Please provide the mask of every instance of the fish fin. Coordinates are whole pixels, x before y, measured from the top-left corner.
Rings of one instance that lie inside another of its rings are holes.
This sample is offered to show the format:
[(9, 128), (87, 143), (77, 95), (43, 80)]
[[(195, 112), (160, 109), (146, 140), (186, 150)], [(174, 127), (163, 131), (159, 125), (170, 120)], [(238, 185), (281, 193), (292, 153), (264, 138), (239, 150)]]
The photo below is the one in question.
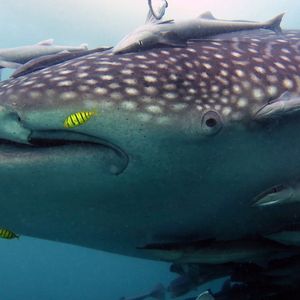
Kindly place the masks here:
[(300, 229), (296, 230), (292, 230), (286, 229), (288, 230), (283, 230), (278, 232), (267, 235), (264, 237), (272, 241), (288, 246), (294, 246), (299, 247), (300, 245)]
[(210, 11), (207, 11), (198, 16), (198, 18), (213, 20), (217, 20), (216, 19)]
[(4, 60), (0, 60), (0, 67), (5, 68), (17, 69), (18, 68), (23, 65), (18, 63), (17, 63)]
[(80, 48), (82, 48), (82, 50), (88, 50), (88, 44), (86, 43), (82, 43), (81, 45), (80, 43)]
[(37, 45), (44, 46), (52, 46), (54, 43), (54, 39), (46, 39), (48, 40), (41, 41), (37, 43)]
[(278, 33), (282, 33), (281, 27), (280, 27), (282, 19), (284, 15), (284, 13), (281, 14), (272, 19), (267, 22), (265, 28), (274, 31), (274, 32), (280, 34)]
[(169, 19), (171, 20), (162, 21), (158, 23), (160, 25), (165, 24), (169, 24), (174, 23), (174, 19)]
[(186, 241), (170, 243), (161, 243), (145, 244), (147, 245), (141, 247), (137, 247), (137, 249), (154, 249), (170, 251), (179, 249), (178, 250), (189, 247), (199, 248), (208, 246), (215, 242), (215, 239), (205, 239), (207, 240), (202, 240)]

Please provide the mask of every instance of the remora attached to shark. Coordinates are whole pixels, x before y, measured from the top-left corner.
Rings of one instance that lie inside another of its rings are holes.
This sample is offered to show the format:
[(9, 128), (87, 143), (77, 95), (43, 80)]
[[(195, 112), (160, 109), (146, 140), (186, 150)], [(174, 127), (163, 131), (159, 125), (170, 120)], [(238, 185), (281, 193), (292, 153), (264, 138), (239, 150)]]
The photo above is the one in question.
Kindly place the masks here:
[(72, 46), (54, 45), (54, 39), (47, 39), (49, 40), (42, 41), (34, 45), (30, 45), (17, 47), (13, 48), (4, 48), (0, 49), (0, 68), (11, 68), (15, 69), (26, 63), (31, 60), (42, 56), (60, 53), (61, 52), (66, 51), (70, 52), (87, 50), (87, 44), (82, 44), (79, 46)]
[(212, 35), (232, 32), (245, 30), (262, 29), (269, 29), (276, 32), (280, 32), (280, 25), (283, 15), (281, 14), (274, 18), (266, 22), (260, 22), (225, 20), (216, 19), (210, 12), (205, 12), (195, 19), (175, 22), (172, 20), (159, 22), (155, 21), (149, 22), (144, 25), (139, 27), (131, 33), (125, 36), (113, 49), (113, 53), (117, 54), (121, 53), (136, 52), (155, 47), (164, 46), (170, 46), (185, 47), (190, 39), (191, 40), (203, 39)]
[[(253, 234), (266, 236), (275, 233), (281, 227), (300, 222), (300, 216), (295, 206), (285, 205), (262, 209), (252, 206), (253, 198), (264, 190), (281, 182), (290, 182), (299, 175), (300, 119), (297, 113), (261, 123), (255, 117), (258, 110), (287, 91), (300, 94), (300, 31), (286, 31), (280, 36), (269, 31), (262, 30), (220, 35), (210, 40), (190, 43), (184, 48), (160, 48), (138, 53), (119, 55), (96, 53), (0, 83), (1, 127), (0, 162), (1, 222), (21, 234), (75, 244), (130, 255), (153, 258), (152, 254), (136, 248), (141, 245), (206, 239), (223, 240), (240, 239)], [(98, 115), (82, 126), (67, 130), (63, 126), (64, 119), (72, 113), (97, 109)]]

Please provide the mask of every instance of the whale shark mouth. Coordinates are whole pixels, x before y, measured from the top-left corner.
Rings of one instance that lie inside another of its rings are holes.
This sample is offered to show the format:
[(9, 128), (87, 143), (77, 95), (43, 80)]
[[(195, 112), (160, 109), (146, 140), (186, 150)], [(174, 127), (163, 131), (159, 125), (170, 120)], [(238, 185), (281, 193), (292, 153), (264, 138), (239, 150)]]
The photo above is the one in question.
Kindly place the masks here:
[(100, 164), (113, 175), (121, 175), (127, 167), (129, 162), (129, 158), (126, 152), (118, 146), (111, 143), (110, 142), (100, 138), (86, 134), (71, 131), (61, 130), (34, 130), (28, 137), (28, 143), (22, 143), (14, 140), (0, 139), (0, 149), (13, 148), (19, 152), (17, 153), (43, 153), (48, 158), (52, 156), (59, 155), (71, 156), (74, 155), (81, 156), (82, 159), (93, 159)]

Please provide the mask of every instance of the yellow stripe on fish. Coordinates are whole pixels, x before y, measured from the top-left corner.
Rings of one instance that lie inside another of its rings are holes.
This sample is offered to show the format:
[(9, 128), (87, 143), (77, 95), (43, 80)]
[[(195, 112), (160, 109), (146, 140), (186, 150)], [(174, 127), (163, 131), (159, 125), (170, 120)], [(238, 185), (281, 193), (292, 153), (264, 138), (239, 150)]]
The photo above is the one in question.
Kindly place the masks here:
[(95, 115), (96, 115), (96, 112), (94, 111), (90, 111), (88, 112), (80, 112), (74, 113), (70, 115), (65, 119), (64, 123), (64, 127), (67, 128), (71, 128), (85, 124), (89, 119)]
[(13, 232), (7, 229), (1, 228), (0, 229), (0, 238), (9, 239), (19, 238), (19, 236)]

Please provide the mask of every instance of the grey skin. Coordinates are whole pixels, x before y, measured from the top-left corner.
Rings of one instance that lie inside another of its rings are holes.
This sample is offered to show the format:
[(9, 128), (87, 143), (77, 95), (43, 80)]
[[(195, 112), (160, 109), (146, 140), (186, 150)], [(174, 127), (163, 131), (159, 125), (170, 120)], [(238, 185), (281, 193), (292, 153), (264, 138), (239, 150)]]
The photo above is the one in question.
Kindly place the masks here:
[(173, 22), (175, 21), (166, 21), (158, 23), (148, 23), (139, 27), (134, 31), (123, 38), (113, 49), (113, 53), (116, 54), (142, 51), (148, 49), (162, 45), (167, 46), (173, 46), (182, 47), (186, 46), (187, 41), (195, 39), (202, 39), (217, 34), (239, 31), (257, 29), (269, 29), (280, 33), (280, 25), (283, 15), (282, 14), (266, 22), (233, 21), (215, 19), (210, 12), (206, 12), (197, 18), (192, 20)]
[[(142, 251), (136, 247), (153, 243), (183, 242), (194, 240), (237, 240), (253, 235), (269, 235), (281, 227), (300, 221), (299, 211), (290, 205), (274, 206), (271, 210), (252, 207), (253, 198), (262, 191), (281, 182), (289, 182), (299, 177), (300, 121), (298, 114), (263, 124), (254, 118), (256, 112), (272, 98), (278, 97), (287, 90), (300, 93), (300, 31), (286, 31), (280, 36), (268, 31), (261, 30), (220, 35), (213, 40), (191, 43), (185, 48), (168, 48), (154, 49), (137, 54), (116, 55), (97, 53), (69, 61), (20, 77), (0, 83), (1, 127), (0, 162), (1, 224), (21, 234), (134, 256), (154, 258), (149, 251)], [(72, 112), (97, 110), (98, 114), (83, 125), (66, 130), (63, 126), (64, 121)]]
[(68, 52), (87, 50), (87, 44), (82, 44), (79, 46), (72, 46), (54, 45), (54, 41), (51, 39), (42, 41), (37, 44), (33, 45), (23, 46), (12, 48), (4, 48), (0, 49), (0, 68), (11, 68), (15, 69), (26, 63), (31, 60), (37, 58), (41, 56), (55, 54), (65, 51), (70, 51)]

